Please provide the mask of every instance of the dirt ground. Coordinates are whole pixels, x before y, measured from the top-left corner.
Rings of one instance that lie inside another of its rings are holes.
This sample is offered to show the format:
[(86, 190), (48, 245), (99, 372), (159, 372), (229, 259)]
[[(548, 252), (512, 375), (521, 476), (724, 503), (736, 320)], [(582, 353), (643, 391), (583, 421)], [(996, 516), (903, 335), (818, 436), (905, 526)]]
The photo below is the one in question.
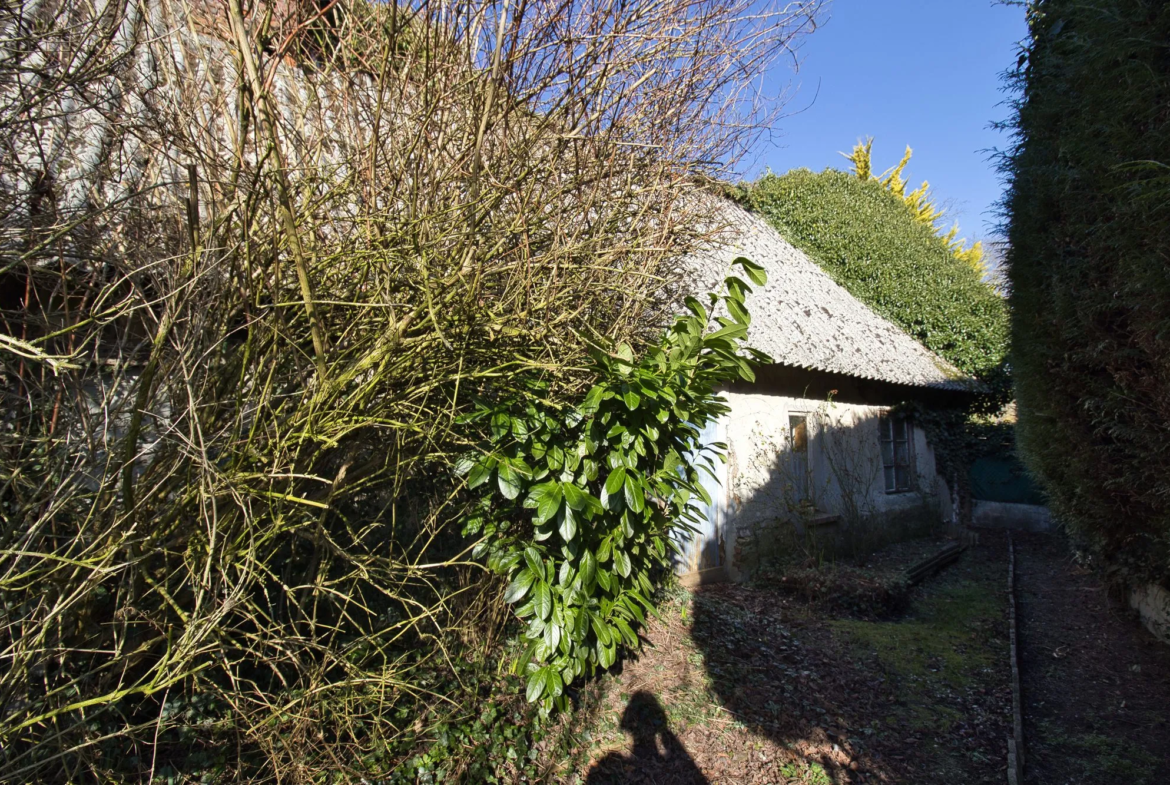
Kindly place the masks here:
[[(606, 684), (591, 722), (578, 736), (580, 748), (555, 779), (570, 783), (656, 783), (773, 783), (1001, 783), (1005, 780), (1007, 736), (1010, 732), (1010, 698), (1006, 632), (1006, 540), (988, 536), (943, 573), (909, 592), (904, 603), (891, 602), (884, 587), (870, 609), (862, 602), (868, 585), (888, 587), (907, 565), (943, 546), (939, 541), (913, 543), (872, 558), (870, 564), (830, 573), (817, 592), (794, 591), (781, 584), (753, 588), (724, 584), (678, 594), (663, 605), (660, 618), (647, 625), (645, 652)], [(816, 599), (844, 593), (855, 599), (844, 607)], [(845, 592), (833, 590), (833, 581), (851, 583)]]
[(1099, 580), (1074, 562), (1064, 539), (1056, 535), (1015, 535), (1017, 554), (1021, 684), (1026, 741), (1025, 782), (1031, 785), (1143, 785), (1170, 782), (1170, 646), (1157, 642), (1135, 619), (1120, 597), (1111, 597)]

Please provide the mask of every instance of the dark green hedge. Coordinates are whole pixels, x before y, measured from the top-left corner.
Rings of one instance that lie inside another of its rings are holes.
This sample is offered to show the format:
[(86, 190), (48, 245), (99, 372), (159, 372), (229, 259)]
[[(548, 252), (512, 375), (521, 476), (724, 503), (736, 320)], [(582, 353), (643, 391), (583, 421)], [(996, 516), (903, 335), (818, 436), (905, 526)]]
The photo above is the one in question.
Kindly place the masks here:
[(1005, 303), (970, 267), (956, 260), (944, 242), (927, 226), (917, 221), (905, 203), (887, 191), (877, 180), (863, 181), (853, 175), (830, 169), (817, 173), (800, 168), (781, 176), (768, 174), (740, 192), (746, 206), (765, 217), (785, 238), (805, 252), (846, 289), (961, 370), (982, 378), (994, 377), (1004, 361), (1009, 323)]
[(1016, 121), (1018, 143), (1006, 163), (1012, 181), (1008, 201), (1015, 374), (1019, 407), (1019, 441), (1031, 468), (1044, 482), (1057, 513), (1118, 578), (1170, 582), (1170, 267), (1170, 5), (1138, 0), (1045, 0), (1031, 7), (1031, 43), (1015, 77), (1022, 91)]

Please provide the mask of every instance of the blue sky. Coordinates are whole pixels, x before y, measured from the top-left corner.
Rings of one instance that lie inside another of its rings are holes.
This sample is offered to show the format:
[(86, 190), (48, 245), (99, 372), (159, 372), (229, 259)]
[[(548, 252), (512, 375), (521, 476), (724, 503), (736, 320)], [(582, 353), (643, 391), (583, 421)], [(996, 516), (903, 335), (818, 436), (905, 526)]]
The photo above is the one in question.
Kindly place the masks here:
[(950, 208), (946, 220), (959, 222), (962, 237), (984, 239), (993, 233), (996, 219), (991, 210), (1002, 193), (1002, 184), (987, 151), (1008, 144), (1006, 134), (989, 128), (991, 122), (1009, 117), (1001, 74), (1014, 63), (1027, 32), (1023, 7), (994, 4), (992, 0), (831, 0), (821, 27), (802, 44), (798, 75), (776, 68), (774, 90), (790, 79), (790, 100), (772, 141), (763, 140), (743, 165), (751, 178), (770, 167), (777, 174), (799, 166), (814, 169), (849, 167), (838, 151), (848, 152), (859, 138), (873, 135), (875, 173), (896, 164), (908, 143), (915, 151), (907, 170), (911, 188), (928, 179), (937, 200)]

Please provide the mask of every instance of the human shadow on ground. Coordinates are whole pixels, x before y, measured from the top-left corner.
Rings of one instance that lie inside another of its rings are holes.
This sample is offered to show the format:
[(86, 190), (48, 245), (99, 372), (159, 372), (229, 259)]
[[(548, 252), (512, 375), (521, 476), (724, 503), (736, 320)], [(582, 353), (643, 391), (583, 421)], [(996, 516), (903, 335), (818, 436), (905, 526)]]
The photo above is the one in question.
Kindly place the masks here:
[(639, 691), (631, 697), (623, 713), (620, 727), (633, 737), (632, 755), (608, 754), (592, 768), (586, 781), (587, 785), (611, 785), (619, 783), (653, 783), (660, 785), (707, 785), (707, 780), (676, 736), (669, 729), (665, 711), (655, 696), (647, 691)]

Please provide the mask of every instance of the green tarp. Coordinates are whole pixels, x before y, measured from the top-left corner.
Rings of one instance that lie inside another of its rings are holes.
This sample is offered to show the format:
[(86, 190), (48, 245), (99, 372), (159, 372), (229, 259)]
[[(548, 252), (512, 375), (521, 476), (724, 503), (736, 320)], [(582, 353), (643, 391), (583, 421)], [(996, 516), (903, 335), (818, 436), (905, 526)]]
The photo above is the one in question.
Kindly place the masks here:
[(1018, 459), (1014, 457), (984, 457), (976, 460), (969, 471), (972, 497), (977, 500), (1043, 505), (1047, 502), (1041, 491)]

